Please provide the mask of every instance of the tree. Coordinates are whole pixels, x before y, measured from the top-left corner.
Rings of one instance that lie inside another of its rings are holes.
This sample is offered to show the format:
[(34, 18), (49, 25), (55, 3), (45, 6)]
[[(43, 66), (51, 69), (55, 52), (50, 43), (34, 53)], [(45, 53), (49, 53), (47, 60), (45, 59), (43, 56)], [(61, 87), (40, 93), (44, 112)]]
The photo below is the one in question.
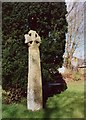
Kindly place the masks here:
[(43, 83), (44, 85), (46, 81), (50, 81), (57, 80), (56, 75), (57, 77), (57, 69), (62, 65), (63, 61), (63, 56), (62, 58), (65, 48), (65, 34), (67, 31), (67, 24), (65, 16), (66, 12), (67, 14), (66, 7), (66, 6), (64, 2), (59, 2), (55, 3), (51, 2), (52, 3), (47, 2), (41, 3), (20, 3), (16, 2), (12, 3), (13, 2), (5, 3), (6, 2), (2, 3), (2, 18), (3, 24), (2, 22), (3, 42), (3, 88), (5, 89), (9, 89), (9, 87), (17, 87), (15, 88), (21, 87), (23, 91), (26, 91), (27, 79), (27, 69), (28, 59), (27, 54), (28, 54), (26, 45), (24, 43), (25, 39), (24, 38), (24, 34), (28, 32), (31, 29), (36, 30), (39, 35), (41, 36), (42, 42), (40, 49), (41, 51), (41, 58), (43, 78)]
[(66, 54), (65, 59), (65, 63), (64, 63), (67, 68), (71, 69), (73, 66), (72, 67), (72, 62), (73, 56), (76, 50), (80, 45), (80, 39), (79, 41), (80, 37), (79, 34), (79, 30), (81, 26), (82, 21), (80, 18), (78, 21), (79, 16), (79, 12), (78, 14), (77, 11), (76, 4), (78, 3), (74, 3), (71, 10), (68, 14), (67, 16), (68, 26), (67, 40), (66, 43), (66, 51), (65, 49), (66, 53), (65, 51)]

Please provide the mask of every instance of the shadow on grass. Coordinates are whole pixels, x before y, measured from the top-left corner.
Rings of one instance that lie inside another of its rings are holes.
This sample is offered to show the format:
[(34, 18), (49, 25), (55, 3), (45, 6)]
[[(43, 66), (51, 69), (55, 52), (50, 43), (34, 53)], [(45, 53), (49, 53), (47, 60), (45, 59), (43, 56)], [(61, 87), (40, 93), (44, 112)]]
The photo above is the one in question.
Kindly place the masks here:
[(44, 84), (43, 82), (43, 108), (46, 108), (46, 101), (47, 101), (49, 97), (53, 97), (54, 95), (59, 94), (67, 89), (67, 84), (60, 73), (57, 71), (57, 73), (54, 73), (52, 77), (55, 77), (53, 78), (57, 81), (52, 81), (51, 83), (51, 81)]
[(84, 119), (84, 96), (81, 96), (83, 95), (75, 92), (72, 92), (72, 93), (68, 91), (64, 92), (64, 93), (59, 95), (55, 95), (54, 97), (49, 98), (47, 102), (47, 106), (45, 110), (44, 118), (48, 118), (48, 120), (52, 118), (60, 118), (58, 119), (67, 118), (71, 118), (69, 119), (76, 118), (80, 118)]

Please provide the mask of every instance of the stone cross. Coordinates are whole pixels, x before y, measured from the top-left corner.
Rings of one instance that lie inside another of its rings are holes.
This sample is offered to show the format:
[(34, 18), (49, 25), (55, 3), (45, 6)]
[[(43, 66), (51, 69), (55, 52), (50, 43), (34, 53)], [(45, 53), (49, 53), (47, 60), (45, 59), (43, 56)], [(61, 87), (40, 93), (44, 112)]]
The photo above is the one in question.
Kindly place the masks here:
[(25, 43), (29, 44), (28, 45), (28, 54), (29, 52), (28, 57), (29, 57), (28, 62), (28, 80), (27, 95), (27, 107), (28, 109), (33, 111), (41, 109), (43, 105), (42, 104), (42, 83), (41, 72), (40, 59), (40, 55), (39, 48), (41, 41), (40, 37), (36, 32), (36, 31), (31, 30), (27, 33), (29, 34), (25, 34)]

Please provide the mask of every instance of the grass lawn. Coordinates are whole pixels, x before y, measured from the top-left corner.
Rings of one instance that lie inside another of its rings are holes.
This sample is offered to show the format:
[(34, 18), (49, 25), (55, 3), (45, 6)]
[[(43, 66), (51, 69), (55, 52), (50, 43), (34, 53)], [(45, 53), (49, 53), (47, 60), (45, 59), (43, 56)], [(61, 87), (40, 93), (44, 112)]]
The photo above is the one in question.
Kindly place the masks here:
[(11, 104), (9, 105), (3, 104), (2, 111), (3, 111), (2, 114), (3, 118), (84, 118), (84, 85), (83, 81), (80, 81), (76, 82), (69, 82), (68, 85), (68, 89), (64, 92), (63, 93), (58, 95), (54, 95), (53, 97), (49, 98), (47, 102), (47, 106), (46, 109), (43, 109), (39, 111), (33, 112), (29, 110), (27, 110), (26, 106), (26, 102), (24, 100), (19, 104)]

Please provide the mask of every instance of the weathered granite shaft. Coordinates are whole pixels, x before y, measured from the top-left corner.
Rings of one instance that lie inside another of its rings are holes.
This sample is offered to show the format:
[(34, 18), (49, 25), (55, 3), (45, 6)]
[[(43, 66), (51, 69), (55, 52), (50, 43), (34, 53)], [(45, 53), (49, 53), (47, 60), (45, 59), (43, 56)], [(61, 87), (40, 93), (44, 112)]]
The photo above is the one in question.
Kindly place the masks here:
[(28, 43), (28, 47), (29, 45), (28, 50), (29, 51), (28, 54), (29, 52), (28, 57), (29, 57), (28, 60), (28, 69), (29, 67), (28, 72), (28, 80), (27, 95), (27, 107), (28, 109), (33, 111), (41, 109), (43, 105), (42, 104), (42, 83), (41, 72), (40, 57), (39, 46), (41, 42), (40, 36), (35, 32), (37, 31), (30, 30), (28, 34), (25, 34), (25, 43)]

